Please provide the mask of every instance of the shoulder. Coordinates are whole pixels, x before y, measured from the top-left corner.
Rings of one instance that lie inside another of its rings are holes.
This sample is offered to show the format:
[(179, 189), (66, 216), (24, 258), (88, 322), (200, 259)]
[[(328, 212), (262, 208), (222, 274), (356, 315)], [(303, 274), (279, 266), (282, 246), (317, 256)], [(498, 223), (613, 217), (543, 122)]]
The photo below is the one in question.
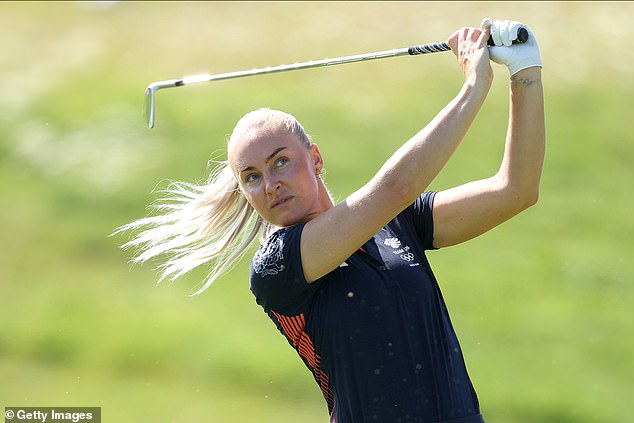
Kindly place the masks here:
[(258, 304), (267, 309), (273, 309), (280, 312), (295, 314), (305, 306), (309, 300), (310, 294), (314, 288), (305, 280), (301, 260), (300, 242), (303, 225), (299, 225), (279, 230), (271, 235), (258, 249), (251, 260), (250, 273), (250, 286)]
[(417, 233), (419, 239), (422, 243), (424, 249), (434, 249), (433, 244), (434, 223), (433, 220), (433, 208), (436, 192), (432, 191), (426, 191), (419, 196), (416, 200), (395, 219), (398, 221), (404, 219), (410, 224), (412, 229)]
[(251, 261), (252, 271), (262, 277), (272, 275), (276, 275), (285, 269), (284, 262), (292, 259), (295, 253), (300, 253), (293, 248), (295, 245), (299, 246), (300, 236), (303, 225), (298, 225), (293, 227), (280, 229), (269, 236), (269, 237), (256, 251)]
[(432, 212), (434, 199), (437, 192), (431, 191), (427, 191), (420, 195), (412, 205), (411, 207), (414, 209), (417, 214), (422, 215)]

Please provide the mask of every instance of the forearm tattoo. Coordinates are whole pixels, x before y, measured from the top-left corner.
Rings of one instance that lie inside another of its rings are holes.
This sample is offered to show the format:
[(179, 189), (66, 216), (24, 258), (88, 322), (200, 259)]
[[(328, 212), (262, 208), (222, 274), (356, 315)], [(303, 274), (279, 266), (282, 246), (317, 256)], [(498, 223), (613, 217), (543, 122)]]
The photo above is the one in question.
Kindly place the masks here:
[(536, 79), (528, 78), (516, 77), (514, 75), (511, 79), (512, 82), (517, 83), (521, 85), (525, 88), (527, 88), (534, 84), (534, 83), (538, 81)]

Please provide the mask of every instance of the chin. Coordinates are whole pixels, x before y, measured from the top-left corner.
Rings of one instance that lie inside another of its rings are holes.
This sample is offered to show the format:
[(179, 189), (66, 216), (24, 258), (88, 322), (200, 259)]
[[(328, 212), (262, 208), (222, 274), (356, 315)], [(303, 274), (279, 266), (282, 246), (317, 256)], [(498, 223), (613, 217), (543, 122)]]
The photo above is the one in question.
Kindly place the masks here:
[(298, 224), (307, 222), (309, 219), (301, 217), (296, 216), (285, 215), (287, 216), (279, 216), (270, 223), (280, 227), (289, 227), (294, 226)]

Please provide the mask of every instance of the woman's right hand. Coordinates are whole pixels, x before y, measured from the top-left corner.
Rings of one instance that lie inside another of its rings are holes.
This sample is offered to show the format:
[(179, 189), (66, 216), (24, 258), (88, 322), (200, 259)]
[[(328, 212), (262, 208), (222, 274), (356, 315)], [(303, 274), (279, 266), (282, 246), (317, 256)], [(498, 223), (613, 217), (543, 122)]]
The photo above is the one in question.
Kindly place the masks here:
[(473, 82), (481, 81), (490, 84), (493, 79), (493, 71), (490, 63), (489, 50), (487, 44), (490, 34), (490, 30), (470, 27), (464, 27), (455, 32), (448, 38), (447, 43), (450, 47), (458, 59), (458, 63), (468, 81)]

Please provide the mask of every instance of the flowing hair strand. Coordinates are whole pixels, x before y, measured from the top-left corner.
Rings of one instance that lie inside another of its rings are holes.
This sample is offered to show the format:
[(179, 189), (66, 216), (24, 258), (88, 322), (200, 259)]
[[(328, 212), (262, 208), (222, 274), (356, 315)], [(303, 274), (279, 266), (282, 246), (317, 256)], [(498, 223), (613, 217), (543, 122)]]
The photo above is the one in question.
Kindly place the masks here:
[(159, 282), (167, 278), (174, 280), (205, 263), (211, 263), (211, 268), (200, 289), (192, 295), (196, 295), (207, 289), (219, 277), (232, 269), (243, 257), (253, 242), (266, 226), (241, 193), (234, 175), (227, 161), (219, 161), (213, 169), (206, 184), (201, 185), (184, 182), (172, 182), (162, 193), (162, 197), (149, 207), (158, 214), (136, 220), (117, 229), (113, 235), (129, 230), (139, 231), (136, 236), (120, 247), (125, 250), (136, 249), (136, 254), (130, 261), (134, 263), (143, 263), (158, 256), (168, 255), (167, 259), (156, 268), (161, 272)]

